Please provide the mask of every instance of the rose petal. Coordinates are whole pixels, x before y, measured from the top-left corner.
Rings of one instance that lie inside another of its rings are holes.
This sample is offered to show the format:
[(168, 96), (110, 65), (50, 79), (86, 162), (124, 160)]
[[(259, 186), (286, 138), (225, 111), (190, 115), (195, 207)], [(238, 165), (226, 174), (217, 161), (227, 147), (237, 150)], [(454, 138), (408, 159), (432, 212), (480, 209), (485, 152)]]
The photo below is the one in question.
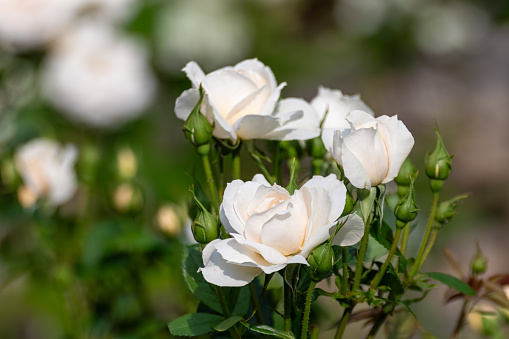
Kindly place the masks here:
[(198, 89), (200, 87), (200, 83), (202, 82), (205, 77), (205, 73), (203, 71), (196, 62), (192, 61), (187, 63), (185, 67), (181, 70), (186, 73), (186, 75), (192, 83), (194, 89)]
[(245, 140), (254, 139), (263, 139), (274, 140), (265, 136), (281, 125), (280, 118), (271, 116), (263, 115), (246, 115), (238, 120), (234, 123), (233, 127), (238, 137)]
[(180, 120), (186, 121), (189, 116), (199, 100), (200, 95), (198, 90), (194, 89), (190, 89), (183, 92), (177, 99), (175, 105), (175, 111), (177, 118), (182, 119)]
[(245, 223), (249, 217), (246, 213), (246, 210), (248, 205), (260, 184), (259, 183), (249, 182), (245, 183), (240, 180), (235, 180), (230, 183), (228, 183), (223, 195), (223, 201), (220, 207), (220, 219), (228, 233), (236, 232), (240, 234), (244, 233)]
[(235, 287), (247, 285), (249, 283), (257, 276), (262, 273), (262, 270), (256, 267), (243, 266), (239, 265), (231, 264), (224, 260), (220, 254), (215, 249), (208, 258), (209, 259), (205, 265), (205, 267), (199, 269), (202, 273), (206, 281), (218, 286), (228, 286)]
[(403, 123), (397, 119), (397, 116), (389, 117), (385, 116), (377, 117), (377, 121), (381, 122), (387, 129), (388, 136), (382, 134), (386, 145), (389, 159), (389, 169), (383, 184), (392, 181), (397, 175), (404, 161), (408, 156), (414, 144), (414, 139), (412, 135)]
[(272, 248), (265, 245), (247, 240), (242, 236), (234, 233), (230, 235), (237, 240), (237, 242), (243, 245), (249, 246), (262, 255), (264, 259), (273, 264), (282, 264), (287, 262), (288, 258), (276, 250)]
[(365, 227), (362, 218), (356, 214), (351, 214), (344, 217), (339, 220), (340, 224), (346, 220), (345, 224), (341, 228), (336, 235), (333, 241), (333, 245), (344, 246), (351, 246), (359, 242), (363, 236)]
[(284, 255), (288, 255), (298, 253), (303, 245), (306, 236), (307, 226), (307, 222), (309, 218), (309, 212), (305, 203), (303, 193), (296, 190), (288, 205), (288, 209), (276, 214), (263, 225), (261, 232), (261, 239), (263, 244), (278, 251)]

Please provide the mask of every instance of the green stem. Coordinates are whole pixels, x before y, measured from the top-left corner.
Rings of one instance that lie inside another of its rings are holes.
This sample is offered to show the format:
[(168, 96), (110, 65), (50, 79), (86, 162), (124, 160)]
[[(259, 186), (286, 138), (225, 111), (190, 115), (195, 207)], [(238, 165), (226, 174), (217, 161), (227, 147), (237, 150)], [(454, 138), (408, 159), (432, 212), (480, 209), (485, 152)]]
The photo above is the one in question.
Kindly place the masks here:
[(433, 198), (432, 208), (431, 210), (427, 226), (423, 240), (420, 248), (415, 262), (409, 274), (409, 278), (412, 279), (422, 266), (422, 261), (425, 250), (427, 246), (431, 231), (432, 231), (435, 217), (436, 211), (438, 205), (439, 197), (439, 193), (434, 191)]
[(403, 255), (406, 255), (406, 250), (407, 248), (409, 235), (410, 231), (410, 227), (408, 226), (406, 226), (403, 230), (401, 243), (400, 250)]
[(272, 173), (272, 177), (274, 178), (280, 182), (282, 181), (280, 177), (281, 173), (281, 146), (280, 141), (276, 141), (276, 146), (273, 159)]
[(232, 155), (233, 157), (232, 161), (233, 173), (233, 178), (236, 179), (240, 179), (241, 177), (241, 163), (240, 154), (241, 146), (238, 147), (238, 148), (234, 150)]
[(379, 329), (380, 329), (384, 322), (387, 316), (387, 313), (383, 312), (378, 315), (366, 339), (374, 339)]
[(370, 219), (368, 218), (365, 223), (365, 227), (364, 234), (361, 240), (359, 255), (357, 259), (356, 269), (354, 277), (353, 288), (352, 286), (352, 291), (358, 291), (360, 287), (360, 283), (362, 275), (363, 267), (363, 262), (367, 251), (369, 235)]
[(292, 308), (291, 287), (286, 283), (284, 283), (284, 330), (289, 332), (292, 328)]
[(424, 263), (430, 252), (433, 246), (436, 239), (437, 234), (437, 230), (435, 229), (434, 229), (431, 234), (430, 239), (423, 256), (422, 262)]
[(345, 309), (341, 320), (339, 325), (338, 326), (334, 339), (341, 339), (343, 335), (349, 320), (351, 314), (353, 310), (354, 306), (351, 306)]
[(301, 339), (306, 339), (308, 335), (308, 329), (310, 314), (312, 298), (314, 289), (316, 285), (316, 281), (312, 280), (308, 289), (306, 297), (305, 307), (302, 330)]
[[(402, 229), (398, 227), (396, 230), (392, 244), (388, 255), (385, 261), (373, 280), (372, 279), (371, 288), (374, 290), (376, 290), (383, 277), (385, 273), (385, 271), (391, 262), (396, 249), (398, 244)], [(408, 228), (408, 223), (404, 226)]]
[(342, 253), (342, 263), (343, 271), (341, 289), (341, 294), (344, 295), (347, 293), (348, 285), (348, 273), (349, 275), (348, 266), (348, 251), (346, 247), (341, 247)]
[(202, 160), (205, 173), (210, 196), (212, 204), (213, 204), (216, 215), (219, 215), (219, 207), (218, 205), (214, 180), (211, 169), (210, 161), (208, 155), (202, 155)]
[[(228, 308), (225, 301), (223, 293), (221, 287), (215, 285), (215, 291), (220, 303), (221, 308), (224, 318), (227, 319), (231, 317), (231, 313)], [(234, 325), (233, 328), (230, 328), (230, 333), (232, 336), (232, 338), (241, 338), (240, 332), (239, 331), (236, 325)]]

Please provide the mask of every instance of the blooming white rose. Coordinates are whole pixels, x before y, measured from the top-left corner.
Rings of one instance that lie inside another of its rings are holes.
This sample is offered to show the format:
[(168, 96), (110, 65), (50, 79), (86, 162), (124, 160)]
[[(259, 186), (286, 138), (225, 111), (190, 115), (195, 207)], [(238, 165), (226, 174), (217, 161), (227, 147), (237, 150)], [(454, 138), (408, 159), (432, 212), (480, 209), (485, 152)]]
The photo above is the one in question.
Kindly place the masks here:
[(186, 120), (199, 99), (199, 90), (200, 84), (206, 93), (200, 110), (214, 125), (214, 136), (221, 139), (229, 139), (236, 143), (237, 138), (245, 139), (300, 140), (309, 139), (318, 136), (317, 132), (292, 128), (285, 126), (290, 122), (300, 119), (307, 113), (302, 110), (291, 111), (275, 110), (281, 91), (285, 84), (277, 85), (274, 75), (268, 67), (256, 59), (244, 60), (233, 67), (225, 67), (206, 75), (195, 62), (189, 62), (184, 69), (194, 88), (183, 92), (176, 102), (175, 113), (179, 119)]
[(382, 116), (375, 118), (363, 111), (353, 111), (347, 115), (346, 119), (352, 127), (345, 129), (335, 129), (324, 130), (322, 137), (325, 146), (339, 164), (343, 168), (345, 175), (356, 188), (368, 189), (374, 186), (392, 181), (397, 175), (402, 164), (410, 152), (414, 144), (414, 138), (403, 123), (397, 119), (397, 116), (390, 117)]
[(152, 100), (156, 86), (155, 78), (150, 70), (145, 51), (137, 41), (121, 36), (110, 26), (97, 21), (83, 21), (60, 40), (46, 61), (43, 75), (44, 89), (51, 102), (71, 119), (93, 127), (106, 128), (115, 128), (139, 116)]
[[(277, 185), (271, 186), (262, 175), (258, 174), (249, 182), (235, 180), (227, 185), (220, 211), (220, 218), (226, 230), (233, 238), (212, 241), (205, 248), (203, 252), (204, 267), (200, 269), (205, 279), (210, 283), (221, 286), (242, 286), (247, 284), (262, 272), (269, 274), (277, 271), (292, 263), (308, 264), (306, 258), (313, 249), (330, 237), (344, 208), (347, 189), (333, 174), (327, 177), (315, 176), (291, 195), (283, 188)], [(335, 237), (334, 244), (348, 246), (355, 244), (362, 238), (364, 227), (362, 220), (356, 215), (349, 215), (348, 220)]]
[(0, 0), (0, 41), (12, 45), (18, 49), (27, 49), (37, 47), (46, 43), (62, 31), (65, 27), (75, 16), (80, 8), (82, 0)]
[(322, 125), (322, 129), (333, 128), (348, 128), (349, 125), (345, 118), (348, 113), (355, 110), (361, 110), (368, 113), (374, 117), (374, 112), (361, 100), (360, 95), (349, 96), (344, 94), (339, 90), (335, 90), (323, 87), (319, 87), (317, 96), (311, 100), (311, 104), (318, 114), (321, 122), (325, 118)]
[(45, 139), (35, 139), (22, 146), (16, 151), (15, 158), (16, 164), (26, 187), (29, 193), (37, 198), (43, 197), (47, 198), (52, 205), (57, 206), (67, 202), (74, 194), (77, 188), (77, 182), (74, 167), (77, 157), (77, 148), (73, 145), (67, 145), (63, 148), (57, 143), (53, 141)]

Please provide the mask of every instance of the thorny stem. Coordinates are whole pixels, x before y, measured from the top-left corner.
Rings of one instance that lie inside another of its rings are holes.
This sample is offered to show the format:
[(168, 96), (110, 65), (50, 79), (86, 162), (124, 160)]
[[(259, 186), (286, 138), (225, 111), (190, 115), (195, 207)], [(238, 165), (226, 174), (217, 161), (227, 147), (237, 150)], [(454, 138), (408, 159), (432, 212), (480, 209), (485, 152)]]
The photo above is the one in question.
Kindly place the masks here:
[(439, 199), (439, 193), (434, 191), (433, 198), (432, 208), (431, 210), (427, 226), (423, 240), (416, 259), (414, 264), (409, 274), (409, 278), (412, 279), (422, 266), (424, 253), (426, 249), (431, 232), (432, 231)]
[(343, 271), (341, 289), (341, 294), (344, 295), (346, 294), (348, 286), (348, 273), (349, 275), (348, 266), (348, 252), (346, 247), (342, 247), (342, 263)]
[(302, 330), (301, 339), (306, 339), (308, 334), (308, 330), (310, 313), (312, 298), (314, 289), (316, 285), (316, 281), (312, 280), (308, 289), (306, 296), (305, 308), (303, 321), (303, 325)]

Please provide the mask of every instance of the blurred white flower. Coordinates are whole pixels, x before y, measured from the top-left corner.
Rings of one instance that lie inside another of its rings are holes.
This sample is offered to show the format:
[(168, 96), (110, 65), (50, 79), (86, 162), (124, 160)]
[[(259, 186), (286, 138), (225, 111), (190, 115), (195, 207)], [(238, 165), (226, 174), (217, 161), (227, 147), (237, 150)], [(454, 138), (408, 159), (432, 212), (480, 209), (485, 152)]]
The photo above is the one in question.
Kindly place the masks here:
[(178, 71), (189, 60), (194, 60), (208, 68), (216, 68), (222, 65), (232, 63), (245, 57), (251, 46), (252, 34), (245, 17), (241, 11), (235, 9), (235, 1), (227, 0), (174, 0), (161, 10), (156, 20), (156, 39), (158, 50), (158, 58), (161, 65), (169, 70)]
[(82, 0), (0, 0), (0, 41), (17, 49), (23, 50), (41, 46), (49, 41), (62, 31), (69, 22), (74, 18), (81, 7)]
[(423, 52), (437, 55), (467, 51), (480, 42), (487, 32), (489, 27), (489, 19), (487, 14), (479, 8), (474, 6), (457, 2), (452, 2), (445, 4), (430, 6), (418, 12), (415, 38), (419, 47)]
[(317, 96), (311, 100), (311, 104), (319, 115), (321, 121), (325, 118), (322, 127), (323, 129), (330, 128), (348, 128), (349, 124), (345, 118), (349, 112), (356, 110), (361, 110), (368, 113), (373, 116), (374, 114), (372, 110), (361, 100), (360, 95), (349, 96), (344, 94), (339, 90), (335, 90), (323, 87), (319, 87)]
[(113, 28), (98, 21), (87, 21), (81, 23), (68, 32), (58, 43), (48, 57), (44, 66), (43, 82), (45, 91), (51, 102), (71, 119), (94, 127), (107, 128), (115, 128), (139, 116), (152, 100), (156, 87), (155, 79), (149, 67), (145, 51), (137, 41), (119, 35)]
[(334, 232), (338, 219), (345, 222), (332, 243), (341, 246), (352, 246), (363, 237), (364, 225), (361, 218), (355, 214), (339, 219), (344, 208), (347, 191), (345, 185), (332, 174), (327, 177), (315, 176), (291, 195), (283, 188), (277, 185), (271, 186), (261, 174), (256, 174), (252, 181), (244, 182), (240, 180), (235, 180), (227, 185), (220, 211), (220, 218), (226, 230), (233, 237), (222, 240), (215, 240), (209, 243), (203, 251), (204, 267), (200, 269), (206, 281), (219, 286), (242, 286), (247, 284), (263, 272), (267, 274), (276, 272), (293, 263), (308, 264), (306, 258), (315, 247), (329, 238)]
[(346, 119), (350, 124), (350, 128), (344, 129), (327, 129), (323, 131), (322, 137), (325, 147), (343, 169), (346, 176), (355, 187), (365, 189), (392, 181), (397, 175), (402, 164), (410, 152), (414, 144), (414, 138), (403, 123), (395, 117), (381, 116), (376, 119), (368, 113), (361, 111), (353, 111), (347, 115)]
[(275, 78), (270, 68), (256, 59), (250, 59), (243, 61), (232, 67), (230, 66), (219, 69), (206, 75), (195, 61), (189, 62), (184, 69), (192, 84), (192, 88), (183, 92), (176, 102), (175, 111), (178, 118), (185, 121), (199, 100), (199, 89), (200, 85), (206, 93), (201, 107), (201, 111), (214, 125), (214, 136), (221, 139), (229, 139), (236, 143), (237, 139), (302, 140), (313, 138), (319, 135), (319, 130), (302, 129), (298, 126), (292, 126), (290, 122), (296, 122), (300, 119), (308, 120), (307, 114), (312, 114), (311, 120), (317, 125), (319, 124), (316, 114), (310, 105), (301, 100), (276, 108), (284, 82), (278, 86)]
[(26, 203), (25, 208), (34, 203), (36, 199), (43, 197), (48, 199), (51, 205), (56, 206), (61, 205), (68, 201), (74, 194), (77, 188), (77, 182), (74, 167), (78, 153), (76, 147), (69, 144), (62, 148), (57, 142), (46, 139), (35, 139), (20, 147), (15, 154), (15, 159), (16, 165), (25, 185), (20, 191), (20, 197), (24, 197), (21, 201)]
[(89, 15), (102, 18), (109, 22), (122, 22), (128, 19), (130, 19), (135, 12), (137, 8), (138, 2), (135, 0), (81, 0), (83, 3), (83, 10)]

